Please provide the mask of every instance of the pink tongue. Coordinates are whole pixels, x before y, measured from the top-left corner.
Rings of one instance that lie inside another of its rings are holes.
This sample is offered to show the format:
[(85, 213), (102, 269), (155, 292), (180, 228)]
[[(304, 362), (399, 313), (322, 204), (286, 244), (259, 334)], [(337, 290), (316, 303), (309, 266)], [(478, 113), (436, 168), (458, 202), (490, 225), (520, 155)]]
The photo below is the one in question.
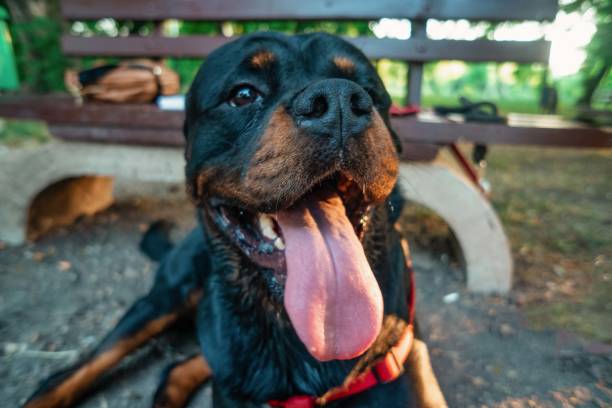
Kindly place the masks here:
[(383, 312), (383, 303), (381, 293), (361, 245), (347, 216), (341, 199), (334, 193), (326, 193), (309, 202), (279, 213), (278, 219), (286, 244), (287, 279), (284, 294), (284, 304), (296, 332), (311, 354), (319, 360), (349, 359), (360, 355), (372, 344), (380, 331)]

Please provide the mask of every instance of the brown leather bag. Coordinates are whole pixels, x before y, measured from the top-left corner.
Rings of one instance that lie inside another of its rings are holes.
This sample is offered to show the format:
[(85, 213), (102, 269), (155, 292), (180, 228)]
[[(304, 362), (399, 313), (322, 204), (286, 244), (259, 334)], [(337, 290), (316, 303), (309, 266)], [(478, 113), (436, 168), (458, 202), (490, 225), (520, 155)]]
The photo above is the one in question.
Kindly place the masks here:
[(85, 99), (116, 103), (143, 103), (152, 102), (160, 95), (170, 95), (177, 94), (180, 90), (179, 76), (176, 72), (162, 64), (147, 60), (140, 60), (122, 63), (118, 65), (106, 65), (79, 72), (67, 71), (65, 79), (66, 85), (69, 91)]

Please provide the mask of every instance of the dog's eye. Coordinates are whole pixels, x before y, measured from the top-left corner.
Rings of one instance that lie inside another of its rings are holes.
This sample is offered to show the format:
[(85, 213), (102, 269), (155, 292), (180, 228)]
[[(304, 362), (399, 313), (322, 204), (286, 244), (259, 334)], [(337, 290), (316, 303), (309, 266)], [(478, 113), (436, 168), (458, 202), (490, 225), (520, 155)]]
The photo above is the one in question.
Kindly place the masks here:
[(253, 87), (249, 85), (238, 85), (231, 93), (228, 102), (231, 106), (235, 107), (239, 107), (255, 102), (261, 98), (261, 94)]

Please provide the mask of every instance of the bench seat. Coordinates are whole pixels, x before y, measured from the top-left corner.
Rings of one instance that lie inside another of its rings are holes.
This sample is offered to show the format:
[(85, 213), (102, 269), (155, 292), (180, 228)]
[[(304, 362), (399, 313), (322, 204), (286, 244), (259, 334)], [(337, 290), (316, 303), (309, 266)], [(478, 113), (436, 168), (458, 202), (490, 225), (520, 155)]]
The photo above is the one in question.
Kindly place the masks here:
[[(0, 117), (43, 120), (48, 123), (51, 133), (58, 139), (92, 142), (166, 146), (179, 146), (183, 145), (182, 126), (184, 113), (179, 111), (162, 111), (153, 104), (112, 104), (88, 102), (79, 105), (71, 96), (59, 95), (55, 96), (25, 96), (0, 98)], [(592, 127), (578, 122), (568, 121), (554, 115), (509, 114), (507, 124), (465, 122), (459, 117), (444, 118), (426, 111), (414, 116), (392, 118), (392, 124), (404, 144), (405, 160), (430, 160), (435, 152), (433, 145), (444, 145), (461, 141), (488, 144), (533, 145), (584, 148), (612, 148), (612, 133), (609, 129)]]

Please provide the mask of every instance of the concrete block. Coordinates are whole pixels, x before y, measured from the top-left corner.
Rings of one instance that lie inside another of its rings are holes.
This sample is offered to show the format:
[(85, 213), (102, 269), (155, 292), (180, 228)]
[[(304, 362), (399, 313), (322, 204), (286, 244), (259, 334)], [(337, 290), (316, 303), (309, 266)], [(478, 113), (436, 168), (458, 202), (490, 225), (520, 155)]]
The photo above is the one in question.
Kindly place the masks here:
[(146, 181), (178, 182), (184, 179), (183, 167), (184, 163), (182, 148), (167, 148), (85, 143), (69, 143), (54, 141), (50, 143), (34, 147), (4, 149), (0, 154), (0, 240), (13, 245), (18, 245), (25, 242), (29, 208), (35, 197), (46, 188), (62, 180), (84, 176), (104, 176), (113, 178)]
[(495, 211), (487, 199), (464, 178), (445, 166), (433, 163), (418, 163), (412, 164), (402, 163), (400, 170), (400, 183), (406, 198), (431, 209), (444, 219), (453, 231), (459, 242), (466, 264), (468, 290), (483, 293), (507, 293), (511, 288), (512, 282), (513, 264), (509, 244), (502, 225)]

